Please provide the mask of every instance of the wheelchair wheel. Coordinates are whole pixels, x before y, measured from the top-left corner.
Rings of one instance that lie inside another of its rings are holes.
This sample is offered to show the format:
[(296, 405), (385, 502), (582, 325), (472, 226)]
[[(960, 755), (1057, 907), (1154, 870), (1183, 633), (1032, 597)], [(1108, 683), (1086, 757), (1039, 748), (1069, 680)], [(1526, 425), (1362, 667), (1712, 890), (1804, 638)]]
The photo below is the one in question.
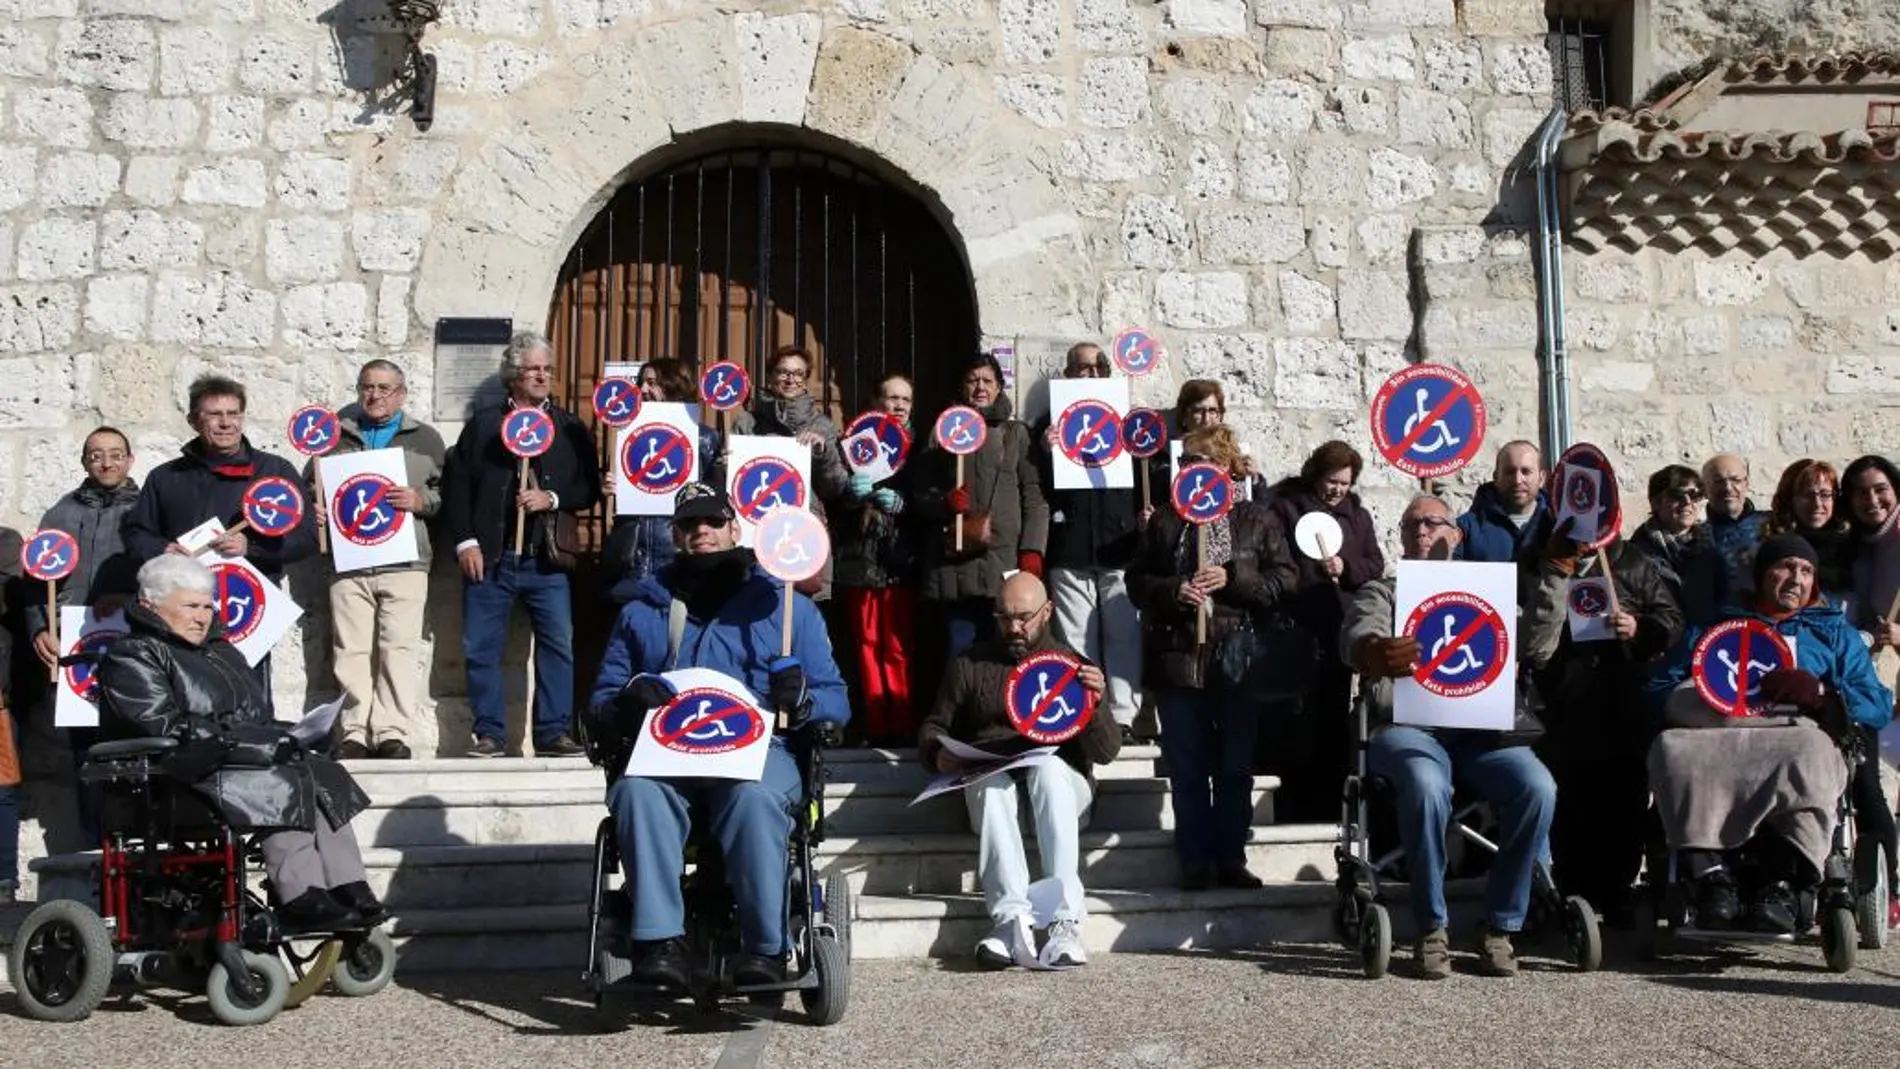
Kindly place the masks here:
[(1564, 900), (1564, 928), (1571, 959), (1580, 972), (1595, 972), (1601, 966), (1603, 945), (1596, 912), (1589, 902), (1580, 896), (1572, 895)]
[(1859, 929), (1859, 945), (1861, 949), (1875, 950), (1884, 949), (1888, 942), (1889, 932), (1887, 923), (1893, 889), (1889, 886), (1887, 876), (1887, 860), (1884, 846), (1876, 845), (1870, 853), (1856, 855), (1857, 885), (1864, 889), (1856, 898), (1856, 917)]
[(811, 939), (812, 964), (816, 973), (817, 988), (800, 990), (800, 999), (811, 1024), (818, 1026), (830, 1026), (842, 1019), (848, 1006), (850, 990), (850, 965), (847, 951), (839, 941), (827, 935), (817, 934)]
[(397, 954), (390, 936), (381, 927), (372, 929), (362, 938), (346, 946), (331, 979), (339, 993), (348, 997), (365, 997), (382, 991), (391, 982), (397, 961)]
[(1853, 911), (1845, 908), (1835, 907), (1827, 909), (1821, 914), (1820, 923), (1825, 960), (1829, 969), (1836, 973), (1845, 973), (1851, 970), (1855, 964), (1858, 941), (1858, 934)]
[(1367, 906), (1361, 919), (1358, 942), (1357, 946), (1365, 976), (1370, 979), (1380, 979), (1388, 973), (1392, 949), (1392, 932), (1390, 914), (1384, 905), (1373, 903)]
[(291, 986), (288, 974), (278, 956), (241, 951), (241, 956), (252, 981), (260, 986), (256, 994), (248, 994), (241, 989), (222, 961), (212, 965), (207, 983), (207, 995), (213, 1015), (221, 1023), (234, 1026), (250, 1026), (269, 1022), (284, 1008)]
[(853, 903), (848, 878), (842, 873), (835, 873), (826, 878), (823, 888), (823, 918), (832, 928), (845, 950), (848, 960), (851, 956), (851, 934)]
[(9, 973), (24, 1013), (37, 1021), (70, 1022), (85, 1019), (104, 999), (112, 982), (117, 958), (110, 933), (101, 918), (86, 904), (71, 900), (52, 900), (35, 907), (18, 930), (9, 955)]
[(285, 1009), (298, 1007), (323, 988), (330, 979), (343, 950), (341, 943), (333, 939), (323, 941), (307, 953), (288, 941), (280, 948), (289, 965), (289, 969), (295, 976), (285, 1003)]

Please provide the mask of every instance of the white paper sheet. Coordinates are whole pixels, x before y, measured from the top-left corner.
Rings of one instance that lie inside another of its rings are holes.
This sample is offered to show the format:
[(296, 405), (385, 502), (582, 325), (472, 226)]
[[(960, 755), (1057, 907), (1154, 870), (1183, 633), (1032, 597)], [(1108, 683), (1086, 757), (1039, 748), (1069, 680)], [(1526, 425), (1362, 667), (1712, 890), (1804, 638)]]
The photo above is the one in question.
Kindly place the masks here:
[(1445, 654), (1439, 678), (1454, 684), (1474, 685), (1487, 678), (1491, 683), (1472, 693), (1454, 697), (1432, 692), (1410, 676), (1394, 681), (1394, 723), (1428, 727), (1507, 730), (1515, 723), (1517, 630), (1516, 566), (1508, 563), (1400, 561), (1397, 571), (1394, 634), (1405, 633), (1406, 624), (1417, 608), (1440, 593), (1470, 594), (1488, 604), (1497, 613), (1505, 641), (1501, 658), (1493, 651), (1481, 655), (1473, 644), (1458, 642), (1459, 634), (1447, 635), (1450, 612), (1433, 611), (1420, 621), (1416, 636), (1421, 646), (1421, 668)]
[[(685, 732), (687, 738), (699, 742), (735, 742), (734, 748), (718, 753), (692, 752), (663, 744), (654, 732), (654, 723), (667, 707), (647, 711), (626, 767), (626, 775), (648, 778), (707, 778), (758, 781), (762, 775), (772, 736), (771, 719), (757, 699), (742, 683), (724, 674), (705, 669), (689, 668), (661, 674), (690, 709), (718, 699), (711, 696), (694, 698), (690, 692), (718, 692), (749, 708), (757, 720), (757, 732), (742, 731), (725, 719)], [(690, 715), (683, 724), (691, 724), (699, 715)]]
[(1031, 766), (1050, 759), (1056, 752), (1056, 747), (1039, 747), (1005, 760), (974, 764), (958, 772), (941, 774), (931, 781), (909, 804), (913, 806), (936, 796), (958, 790), (1002, 772)]
[[(616, 430), (614, 438), (614, 479), (615, 511), (617, 515), (668, 516), (673, 514), (675, 497), (681, 485), (700, 479), (702, 460), (699, 456), (699, 426), (696, 419), (697, 406), (673, 402), (650, 402), (643, 405), (633, 426)], [(686, 441), (687, 473), (684, 481), (660, 493), (649, 492), (634, 482), (634, 473), (644, 463), (669, 464), (673, 463), (662, 457), (627, 456), (627, 442), (646, 428), (657, 424), (669, 427), (680, 433)]]
[[(408, 477), (402, 448), (385, 448), (320, 457), (316, 463), (325, 489), (328, 535), (335, 571), (341, 574), (382, 566), (412, 563), (419, 559), (418, 518), (381, 499), (387, 487), (406, 486)], [(346, 529), (345, 517), (355, 526)]]
[[(1568, 624), (1572, 642), (1600, 641), (1615, 638), (1609, 614), (1610, 596), (1609, 579), (1598, 577), (1575, 578), (1570, 581), (1567, 593)], [(1580, 611), (1580, 607), (1594, 608), (1601, 605), (1601, 611), (1590, 613)]]
[[(1091, 468), (1071, 460), (1060, 444), (1051, 445), (1054, 489), (1133, 488), (1134, 472), (1132, 459), (1125, 449), (1111, 462), (1103, 467)], [(1101, 401), (1114, 410), (1118, 422), (1130, 407), (1128, 380), (1123, 378), (1097, 378), (1093, 379), (1053, 379), (1048, 381), (1051, 426), (1055, 425), (1069, 406), (1084, 399)]]
[(341, 696), (331, 701), (313, 708), (295, 723), (289, 726), (288, 732), (307, 747), (312, 747), (329, 738), (344, 701)]
[[(1562, 486), (1557, 487), (1560, 497), (1554, 523), (1556, 528), (1561, 529), (1567, 519), (1572, 523), (1568, 537), (1573, 541), (1583, 543), (1593, 542), (1599, 535), (1599, 507), (1602, 491), (1602, 473), (1594, 469), (1577, 466), (1563, 466)], [(1580, 494), (1586, 493), (1590, 506), (1580, 510), (1573, 505), (1573, 488)]]
[[(226, 636), (253, 667), (263, 660), (303, 613), (286, 590), (267, 578), (246, 559), (200, 553), (199, 559), (219, 576), (217, 599), (218, 610), (226, 628)], [(226, 605), (226, 592), (234, 585), (238, 588), (236, 605)]]
[[(96, 728), (99, 723), (96, 689), (96, 662), (88, 665), (62, 666), (56, 696), (54, 727)], [(104, 650), (127, 632), (122, 611), (99, 619), (89, 607), (60, 607), (60, 655), (63, 659), (90, 649)]]

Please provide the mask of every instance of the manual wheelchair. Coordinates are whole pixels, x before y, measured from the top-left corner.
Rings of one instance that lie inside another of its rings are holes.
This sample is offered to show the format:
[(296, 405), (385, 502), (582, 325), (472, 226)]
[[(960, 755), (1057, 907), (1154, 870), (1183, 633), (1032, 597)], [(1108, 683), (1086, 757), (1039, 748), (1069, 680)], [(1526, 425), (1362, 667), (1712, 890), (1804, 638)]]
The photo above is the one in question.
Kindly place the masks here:
[(1650, 962), (1670, 952), (1677, 943), (1748, 943), (1819, 944), (1828, 970), (1845, 974), (1856, 965), (1858, 951), (1884, 949), (1888, 940), (1887, 915), (1890, 895), (1884, 846), (1870, 839), (1864, 842), (1857, 837), (1854, 815), (1852, 775), (1861, 762), (1880, 759), (1869, 751), (1860, 731), (1849, 731), (1838, 741), (1850, 780), (1836, 806), (1836, 824), (1818, 884), (1795, 892), (1795, 932), (1787, 934), (1698, 926), (1693, 880), (1679, 870), (1677, 853), (1659, 842), (1649, 843), (1634, 909), (1638, 958)]
[(397, 957), (390, 936), (377, 927), (291, 937), (282, 931), (269, 903), (246, 884), (249, 864), (262, 858), (255, 839), (240, 835), (184, 785), (164, 774), (165, 759), (179, 746), (178, 740), (160, 737), (106, 742), (90, 748), (80, 780), (99, 786), (103, 846), (96, 866), (99, 907), (68, 898), (43, 902), (23, 921), (9, 956), (10, 975), (24, 1013), (38, 1020), (69, 1022), (86, 1018), (115, 984), (205, 991), (215, 1019), (229, 1025), (258, 1025), (311, 996), (328, 981), (342, 995), (358, 997), (379, 993), (392, 979)]
[[(809, 722), (786, 736), (786, 745), (797, 766), (802, 789), (788, 843), (787, 931), (793, 947), (794, 964), (783, 983), (743, 986), (733, 983), (730, 965), (741, 949), (737, 917), (718, 843), (696, 826), (689, 837), (682, 885), (689, 967), (688, 996), (699, 1011), (710, 1012), (723, 1000), (743, 998), (755, 1005), (777, 1007), (787, 992), (796, 991), (811, 1024), (832, 1025), (843, 1018), (849, 1002), (851, 890), (843, 873), (835, 873), (820, 883), (815, 872), (815, 851), (823, 839), (823, 746), (835, 736), (836, 726)], [(673, 999), (680, 993), (632, 979), (632, 905), (621, 875), (621, 858), (611, 816), (597, 828), (593, 858), (594, 888), (589, 908), (589, 951), (582, 982), (593, 998), (603, 1027), (617, 1027), (619, 996)], [(625, 762), (625, 754), (598, 752), (590, 739), (590, 756), (609, 769)]]
[[(1367, 769), (1370, 738), (1366, 700), (1362, 694), (1355, 702), (1354, 765), (1343, 786), (1340, 839), (1335, 849), (1337, 898), (1332, 915), (1334, 933), (1341, 943), (1358, 954), (1365, 976), (1374, 979), (1384, 977), (1389, 969), (1393, 942), (1393, 925), (1380, 880), (1403, 880), (1404, 851), (1398, 845), (1376, 856), (1373, 852), (1369, 810), (1373, 795), (1390, 795), (1390, 785)], [(1533, 870), (1530, 906), (1524, 933), (1534, 936), (1561, 927), (1568, 958), (1580, 972), (1595, 971), (1602, 964), (1603, 944), (1596, 911), (1585, 898), (1560, 892), (1545, 862), (1539, 860)], [(1499, 849), (1480, 829), (1484, 802), (1454, 795), (1452, 815), (1447, 830), (1490, 855)]]

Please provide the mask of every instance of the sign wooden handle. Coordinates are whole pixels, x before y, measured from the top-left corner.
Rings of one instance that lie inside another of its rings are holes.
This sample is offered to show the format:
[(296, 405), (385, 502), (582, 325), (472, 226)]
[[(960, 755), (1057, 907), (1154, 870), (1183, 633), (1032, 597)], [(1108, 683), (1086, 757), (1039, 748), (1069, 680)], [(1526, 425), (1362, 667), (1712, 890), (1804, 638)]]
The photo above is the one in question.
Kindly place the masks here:
[(242, 519), (237, 523), (223, 532), (218, 537), (222, 537), (226, 535), (239, 534), (244, 532), (250, 527), (248, 519)]
[[(1206, 644), (1208, 619), (1212, 609), (1211, 598), (1203, 601), (1196, 609), (1196, 639), (1197, 647)], [(1196, 528), (1195, 536), (1196, 548), (1196, 573), (1206, 568), (1206, 525), (1201, 525)]]
[[(1328, 548), (1324, 535), (1317, 535), (1316, 540), (1321, 553), (1322, 560), (1329, 559), (1337, 554)], [(1340, 582), (1340, 576), (1329, 574), (1329, 578), (1333, 585), (1338, 586)]]
[[(515, 510), (515, 522), (513, 544), (518, 560), (524, 553), (526, 509), (518, 504)], [(518, 490), (528, 489), (531, 474), (528, 458), (521, 458), (518, 479)]]
[[(955, 551), (959, 554), (963, 552), (964, 544), (962, 514), (952, 513), (954, 547)], [(964, 457), (958, 453), (955, 463), (955, 488), (961, 489), (964, 478)]]
[(1896, 591), (1894, 598), (1886, 615), (1886, 621), (1889, 623), (1900, 623), (1900, 591)]
[(50, 681), (56, 684), (59, 679), (59, 652), (61, 648), (60, 626), (57, 602), (57, 582), (46, 582), (48, 633), (51, 638), (55, 653), (53, 662), (49, 667)]
[(789, 657), (792, 651), (793, 637), (794, 583), (786, 582), (783, 586), (782, 615), (781, 657)]
[(1605, 549), (1599, 548), (1596, 553), (1597, 562), (1605, 580), (1609, 602), (1610, 614), (1612, 618), (1621, 614), (1620, 604), (1616, 593), (1614, 578)]
[(327, 535), (329, 517), (323, 482), (320, 467), (313, 465), (312, 478), (312, 491), (317, 502), (324, 503), (325, 522), (316, 525), (316, 534), (319, 553), (329, 553), (329, 547)]
[(1136, 463), (1139, 474), (1141, 494), (1141, 503), (1144, 510), (1152, 507), (1150, 487), (1150, 474), (1148, 460), (1137, 458)]

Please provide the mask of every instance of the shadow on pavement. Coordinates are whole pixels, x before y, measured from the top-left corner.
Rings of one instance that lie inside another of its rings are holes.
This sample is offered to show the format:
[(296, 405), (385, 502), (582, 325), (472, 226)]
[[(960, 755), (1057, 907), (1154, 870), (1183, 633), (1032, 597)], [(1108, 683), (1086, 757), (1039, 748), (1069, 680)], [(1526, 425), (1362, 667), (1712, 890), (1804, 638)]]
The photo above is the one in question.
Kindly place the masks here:
[(1824, 1002), (1854, 1004), (1900, 1010), (1900, 987), (1845, 979), (1834, 979), (1817, 982), (1803, 982), (1754, 977), (1696, 976), (1662, 976), (1653, 978), (1653, 982), (1694, 991), (1751, 996), (1777, 996)]
[(758, 1008), (729, 1003), (711, 1011), (700, 1011), (685, 999), (671, 1002), (633, 995), (612, 997), (599, 1009), (569, 971), (550, 971), (525, 974), (492, 975), (424, 972), (399, 976), (400, 985), (436, 1002), (526, 1036), (589, 1035), (639, 1028), (659, 1028), (676, 1035), (719, 1035), (747, 1030), (762, 1017)]

